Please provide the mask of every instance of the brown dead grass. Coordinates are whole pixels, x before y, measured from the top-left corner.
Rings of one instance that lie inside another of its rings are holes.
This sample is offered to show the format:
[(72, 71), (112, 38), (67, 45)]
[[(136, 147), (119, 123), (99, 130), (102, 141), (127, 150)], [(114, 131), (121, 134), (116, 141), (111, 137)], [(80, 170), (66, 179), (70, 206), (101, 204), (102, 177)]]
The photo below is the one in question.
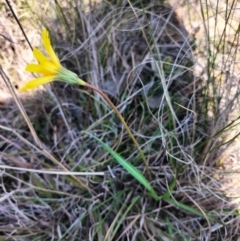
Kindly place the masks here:
[[(207, 145), (204, 152), (210, 152), (204, 164), (216, 167), (217, 169), (215, 176), (221, 184), (221, 188), (232, 201), (233, 207), (240, 208), (239, 199), (239, 175), (238, 171), (240, 167), (240, 154), (239, 149), (240, 143), (239, 130), (240, 132), (239, 117), (239, 112), (240, 106), (239, 95), (240, 91), (239, 86), (239, 76), (240, 70), (239, 66), (240, 60), (239, 47), (239, 23), (240, 17), (239, 13), (240, 3), (237, 1), (228, 1), (228, 3), (221, 1), (207, 1), (208, 7), (203, 2), (203, 8), (205, 12), (205, 22), (210, 34), (208, 34), (212, 51), (216, 51), (218, 45), (218, 53), (216, 54), (215, 65), (211, 70), (211, 77), (215, 79), (215, 85), (209, 94), (219, 99), (215, 103), (215, 107), (218, 111), (217, 116), (211, 109), (208, 113), (211, 120), (209, 124), (214, 128), (209, 129), (209, 135), (213, 136), (220, 131), (226, 126), (229, 125), (222, 134)], [(195, 74), (201, 74), (207, 83), (209, 76), (207, 73), (206, 64), (208, 53), (206, 50), (206, 31), (202, 23), (201, 8), (201, 4), (195, 3), (195, 4), (183, 5), (177, 8), (178, 15), (189, 16), (192, 18), (183, 18), (186, 29), (194, 34), (197, 41), (198, 48), (195, 56), (198, 63)], [(194, 14), (187, 14), (189, 13), (196, 11)]]

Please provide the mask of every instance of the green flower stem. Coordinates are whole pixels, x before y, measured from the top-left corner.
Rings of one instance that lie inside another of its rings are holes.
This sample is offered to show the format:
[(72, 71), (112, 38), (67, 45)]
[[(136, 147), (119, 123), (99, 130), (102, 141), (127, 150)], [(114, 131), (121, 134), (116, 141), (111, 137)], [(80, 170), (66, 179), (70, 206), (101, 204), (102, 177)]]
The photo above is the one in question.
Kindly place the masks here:
[[(108, 103), (115, 112), (122, 123), (127, 131), (132, 140), (138, 149), (141, 156), (144, 162), (147, 172), (148, 175), (151, 181), (151, 173), (148, 166), (146, 159), (143, 152), (140, 147), (137, 141), (133, 135), (130, 129), (126, 123), (124, 119), (121, 114), (112, 102), (108, 97), (108, 96), (101, 91), (101, 90), (96, 87), (89, 84), (85, 82), (84, 85), (85, 86), (99, 93)], [(81, 83), (80, 84), (81, 86)]]

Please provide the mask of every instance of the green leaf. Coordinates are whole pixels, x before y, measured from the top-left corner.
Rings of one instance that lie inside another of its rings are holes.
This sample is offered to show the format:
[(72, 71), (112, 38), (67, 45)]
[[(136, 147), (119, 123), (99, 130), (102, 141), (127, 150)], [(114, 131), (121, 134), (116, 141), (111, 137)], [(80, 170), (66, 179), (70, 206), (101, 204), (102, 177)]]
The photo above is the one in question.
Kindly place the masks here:
[(191, 213), (204, 218), (208, 218), (210, 221), (215, 222), (216, 222), (216, 219), (212, 216), (206, 213), (205, 214), (205, 215), (200, 211), (194, 208), (180, 202), (171, 198), (166, 197), (164, 198), (163, 199), (163, 200), (183, 210)]
[(159, 199), (158, 196), (155, 191), (151, 185), (141, 172), (128, 162), (122, 157), (101, 140), (95, 136), (90, 133), (86, 132), (89, 135), (101, 144), (106, 151), (110, 153), (117, 162), (130, 174), (144, 186), (150, 193), (153, 198), (157, 200)]

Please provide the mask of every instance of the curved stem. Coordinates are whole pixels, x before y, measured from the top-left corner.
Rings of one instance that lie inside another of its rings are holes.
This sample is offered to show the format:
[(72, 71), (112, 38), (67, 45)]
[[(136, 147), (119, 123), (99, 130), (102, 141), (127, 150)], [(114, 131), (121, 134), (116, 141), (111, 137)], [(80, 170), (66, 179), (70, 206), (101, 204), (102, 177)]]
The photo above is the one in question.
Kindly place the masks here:
[(148, 174), (150, 179), (151, 179), (151, 174), (149, 169), (148, 166), (146, 159), (143, 152), (134, 136), (133, 135), (130, 129), (126, 123), (123, 117), (116, 107), (108, 97), (108, 96), (99, 89), (96, 87), (87, 83), (86, 83), (83, 85), (99, 93), (108, 103), (117, 115), (120, 120), (131, 138), (134, 143), (138, 149), (141, 156), (143, 160)]

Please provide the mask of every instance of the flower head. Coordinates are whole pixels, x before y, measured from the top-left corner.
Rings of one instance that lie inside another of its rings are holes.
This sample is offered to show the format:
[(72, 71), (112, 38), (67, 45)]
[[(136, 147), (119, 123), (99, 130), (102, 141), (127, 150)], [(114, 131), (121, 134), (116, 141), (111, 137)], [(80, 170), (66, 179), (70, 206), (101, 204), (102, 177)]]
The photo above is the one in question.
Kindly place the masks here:
[(86, 84), (83, 80), (79, 79), (77, 75), (63, 67), (60, 62), (58, 57), (54, 51), (51, 44), (48, 31), (45, 29), (43, 29), (42, 34), (42, 41), (45, 49), (48, 55), (48, 57), (47, 57), (37, 49), (35, 47), (33, 50), (33, 54), (36, 59), (38, 62), (38, 64), (28, 64), (25, 70), (29, 72), (41, 74), (42, 76), (34, 79), (28, 82), (22, 87), (21, 86), (20, 91), (30, 90), (35, 88), (41, 85), (43, 85), (57, 80), (66, 82), (72, 84), (77, 84), (84, 85)]

